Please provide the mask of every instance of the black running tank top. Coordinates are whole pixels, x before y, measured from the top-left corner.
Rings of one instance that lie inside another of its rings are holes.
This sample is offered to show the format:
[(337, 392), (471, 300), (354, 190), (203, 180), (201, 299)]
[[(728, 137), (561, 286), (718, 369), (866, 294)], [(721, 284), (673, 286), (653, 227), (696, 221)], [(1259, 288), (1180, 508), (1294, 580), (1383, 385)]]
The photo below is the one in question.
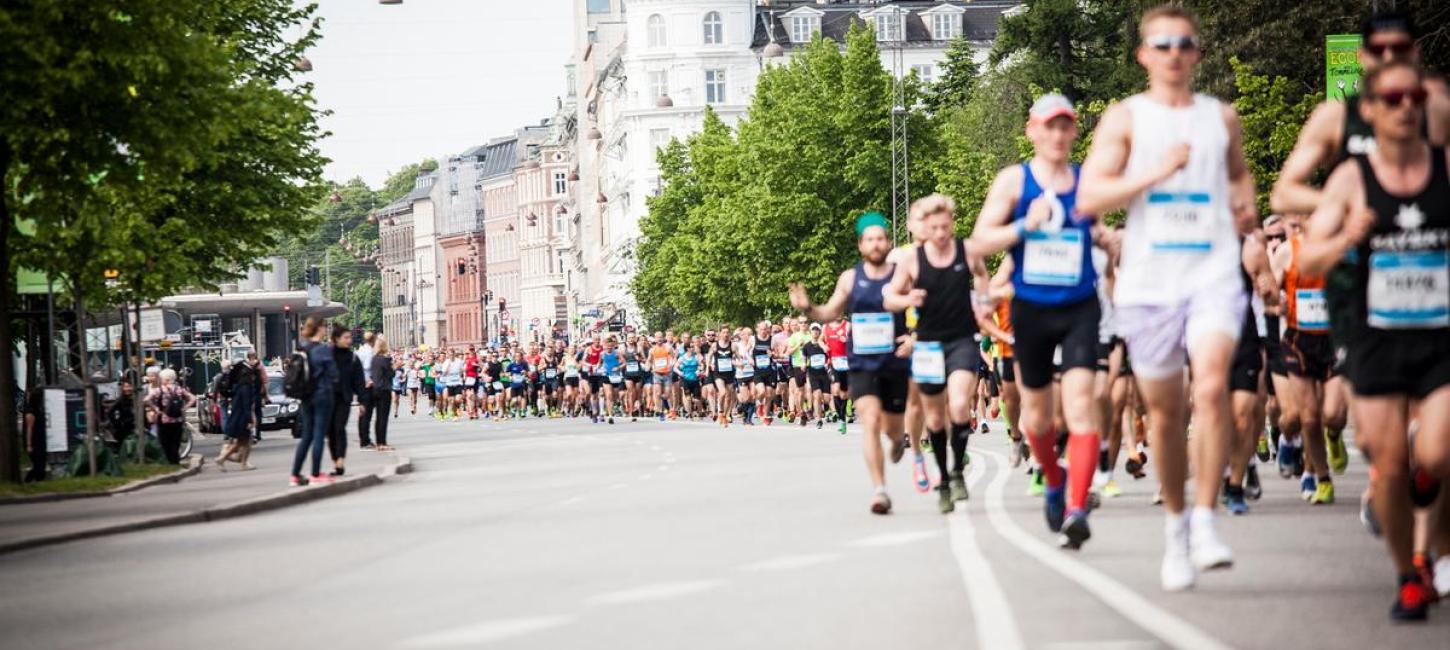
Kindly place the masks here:
[(970, 337), (978, 332), (971, 304), (972, 277), (965, 257), (963, 242), (960, 238), (953, 238), (953, 255), (951, 263), (946, 268), (936, 268), (929, 263), (925, 244), (916, 247), (918, 270), (915, 288), (926, 290), (925, 301), (918, 311), (917, 333), (919, 338), (926, 341), (951, 341)]
[(1367, 156), (1356, 156), (1363, 180), (1367, 203), (1377, 216), (1367, 240), (1359, 244), (1356, 271), (1357, 286), (1352, 295), (1356, 326), (1403, 336), (1430, 331), (1450, 332), (1450, 176), (1444, 147), (1431, 147), (1430, 179), (1423, 190), (1412, 196), (1392, 196), (1379, 182)]

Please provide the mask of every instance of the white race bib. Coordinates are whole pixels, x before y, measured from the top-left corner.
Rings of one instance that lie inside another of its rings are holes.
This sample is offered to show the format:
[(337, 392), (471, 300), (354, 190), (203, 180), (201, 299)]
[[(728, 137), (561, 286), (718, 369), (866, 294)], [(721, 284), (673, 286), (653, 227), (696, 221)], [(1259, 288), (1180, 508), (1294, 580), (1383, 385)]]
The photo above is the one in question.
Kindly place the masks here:
[(511, 375), (511, 382), (514, 384), (521, 384), (525, 382), (525, 376), (520, 373), (515, 373)]
[(920, 384), (946, 384), (946, 379), (944, 350), (941, 342), (918, 341), (913, 348), (911, 360), (912, 378)]
[(717, 361), (717, 370), (720, 372), (729, 372), (733, 371), (733, 361), (729, 358), (719, 358)]
[(809, 365), (811, 369), (823, 370), (826, 366), (826, 354), (812, 354), (809, 358)]
[(568, 368), (565, 372), (566, 378), (575, 378), (579, 376), (579, 371), (575, 368)]
[(1447, 262), (1447, 251), (1396, 252), (1380, 251), (1372, 253), (1369, 260), (1368, 303), (1368, 325), (1380, 329), (1429, 329), (1450, 327), (1450, 266)]
[(545, 370), (545, 377), (548, 379), (555, 379), (557, 376), (557, 369), (550, 368)]
[(636, 362), (628, 362), (626, 365), (626, 371), (629, 373), (635, 373), (639, 372), (640, 368), (639, 364)]
[(753, 377), (754, 373), (754, 368), (749, 364), (741, 365), (738, 375), (741, 378), (749, 378)]
[(667, 370), (668, 364), (668, 358), (657, 358), (653, 360), (653, 367), (656, 372), (663, 372)]
[(1329, 319), (1327, 303), (1324, 291), (1321, 287), (1317, 289), (1297, 289), (1295, 293), (1296, 307), (1296, 328), (1302, 331), (1327, 331), (1329, 327)]
[(1084, 247), (1082, 230), (1068, 229), (1053, 233), (1036, 231), (1026, 233), (1023, 262), (1023, 278), (1026, 284), (1052, 286), (1076, 286), (1080, 282)]
[(755, 366), (760, 369), (766, 369), (770, 367), (770, 357), (767, 355), (755, 355), (754, 362), (755, 360)]
[(831, 360), (833, 369), (839, 372), (845, 372), (849, 370), (849, 363), (848, 358), (843, 356), (844, 357), (836, 357)]
[(868, 355), (887, 354), (893, 352), (895, 330), (893, 317), (890, 313), (871, 312), (852, 314), (850, 334), (853, 352), (858, 355)]
[(466, 377), (464, 380), (464, 386), (474, 386), (477, 380), (473, 377)]
[(496, 390), (502, 390), (503, 386), (502, 382), (493, 382), (493, 388)]
[(1152, 252), (1157, 255), (1207, 255), (1213, 248), (1214, 225), (1211, 196), (1206, 192), (1186, 191), (1182, 192), (1150, 192), (1146, 199), (1146, 228)]

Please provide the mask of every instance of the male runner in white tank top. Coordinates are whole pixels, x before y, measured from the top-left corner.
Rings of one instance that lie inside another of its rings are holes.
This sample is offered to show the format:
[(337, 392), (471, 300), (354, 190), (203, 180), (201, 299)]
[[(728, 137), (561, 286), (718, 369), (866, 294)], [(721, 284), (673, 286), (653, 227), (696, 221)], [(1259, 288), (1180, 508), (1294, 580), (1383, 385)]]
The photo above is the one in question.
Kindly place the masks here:
[[(1195, 16), (1177, 6), (1161, 6), (1145, 13), (1140, 25), (1141, 44), (1136, 57), (1149, 75), (1148, 91), (1110, 107), (1104, 115), (1083, 168), (1078, 210), (1097, 215), (1128, 208), (1115, 287), (1118, 332), (1127, 342), (1136, 375), (1150, 413), (1152, 446), (1157, 458), (1167, 519), (1165, 529), (1167, 546), (1160, 573), (1164, 590), (1174, 591), (1192, 587), (1197, 571), (1232, 566), (1232, 552), (1214, 533), (1213, 513), (1232, 430), (1227, 379), (1248, 298), (1240, 274), (1240, 235), (1255, 227), (1254, 184), (1243, 154), (1240, 122), (1231, 106), (1192, 91), (1192, 77), (1201, 57)], [(1195, 506), (1187, 513), (1183, 487), (1186, 472), (1184, 362), (1191, 364), (1196, 477)]]

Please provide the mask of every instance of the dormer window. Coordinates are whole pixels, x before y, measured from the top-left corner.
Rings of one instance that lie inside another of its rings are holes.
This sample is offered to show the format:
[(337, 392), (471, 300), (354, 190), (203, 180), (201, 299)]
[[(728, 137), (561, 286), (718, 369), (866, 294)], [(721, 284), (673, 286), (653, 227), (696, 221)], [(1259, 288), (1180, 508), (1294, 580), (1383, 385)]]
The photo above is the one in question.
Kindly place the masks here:
[(921, 13), (923, 21), (929, 26), (933, 40), (942, 41), (954, 40), (962, 36), (963, 28), (963, 17), (965, 10), (958, 6), (942, 4)]
[(795, 16), (790, 18), (790, 38), (792, 43), (806, 43), (813, 39), (815, 34), (820, 32), (820, 19), (818, 16), (806, 15), (801, 16)]
[(874, 27), (877, 40), (883, 42), (893, 42), (903, 40), (903, 24), (901, 10), (891, 7), (874, 14)]

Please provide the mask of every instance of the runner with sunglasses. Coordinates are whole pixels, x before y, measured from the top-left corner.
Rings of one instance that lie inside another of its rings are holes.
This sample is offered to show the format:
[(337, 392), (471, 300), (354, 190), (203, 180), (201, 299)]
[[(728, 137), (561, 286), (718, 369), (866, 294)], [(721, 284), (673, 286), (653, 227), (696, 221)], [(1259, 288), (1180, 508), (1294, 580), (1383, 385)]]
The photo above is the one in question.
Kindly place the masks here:
[[(1141, 21), (1137, 60), (1147, 70), (1148, 91), (1109, 107), (1102, 117), (1082, 171), (1076, 206), (1082, 214), (1103, 214), (1127, 208), (1115, 294), (1118, 331), (1127, 342), (1138, 383), (1149, 409), (1151, 446), (1156, 458), (1165, 507), (1165, 552), (1160, 573), (1162, 588), (1173, 592), (1194, 586), (1198, 571), (1232, 567), (1233, 555), (1214, 530), (1214, 510), (1232, 431), (1228, 385), (1230, 365), (1240, 333), (1247, 301), (1241, 270), (1240, 236), (1256, 228), (1255, 185), (1244, 157), (1239, 117), (1231, 106), (1192, 91), (1193, 74), (1201, 58), (1196, 16), (1179, 6), (1165, 5), (1147, 11)], [(1184, 495), (1187, 474), (1185, 364), (1192, 366), (1193, 454), (1196, 461), (1194, 507), (1189, 511)]]

